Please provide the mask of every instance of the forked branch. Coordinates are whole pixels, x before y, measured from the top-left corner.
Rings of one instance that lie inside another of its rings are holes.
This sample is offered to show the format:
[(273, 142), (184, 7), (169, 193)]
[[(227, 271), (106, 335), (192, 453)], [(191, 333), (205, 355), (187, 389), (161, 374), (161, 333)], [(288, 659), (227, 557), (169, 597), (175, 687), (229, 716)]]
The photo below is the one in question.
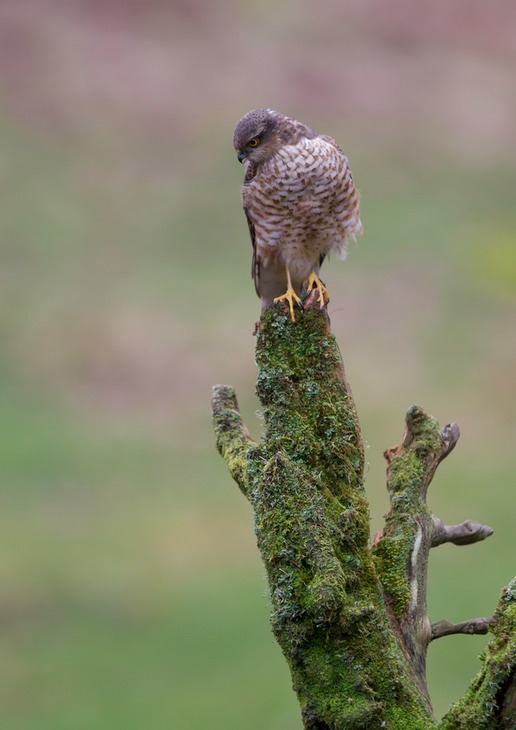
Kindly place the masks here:
[(405, 430), (400, 445), (387, 450), (384, 455), (387, 461), (387, 485), (391, 502), (391, 508), (381, 535), (375, 539), (373, 549), (391, 620), (408, 660), (409, 665), (422, 694), (430, 705), (426, 681), (426, 656), (428, 645), (433, 639), (453, 633), (486, 633), (492, 623), (492, 619), (476, 619), (454, 625), (447, 622), (432, 625), (427, 614), (426, 602), (428, 559), (430, 549), (446, 542), (463, 545), (474, 543), (491, 535), (493, 530), (489, 527), (470, 520), (459, 525), (447, 526), (430, 512), (426, 503), (427, 491), (438, 466), (456, 445), (460, 436), (459, 426), (455, 423), (447, 425), (441, 430), (436, 420), (429, 416), (418, 406), (412, 406), (407, 412)]
[[(385, 727), (394, 730), (509, 728), (516, 698), (515, 673), (516, 586), (511, 584), (501, 598), (495, 617), (476, 619), (453, 625), (445, 620), (431, 625), (426, 608), (426, 586), (429, 549), (447, 542), (466, 546), (492, 535), (492, 528), (470, 520), (449, 527), (430, 513), (426, 503), (427, 489), (440, 462), (451, 452), (460, 437), (457, 423), (440, 429), (437, 422), (416, 405), (408, 410), (402, 444), (385, 452), (391, 508), (383, 530), (370, 548), (368, 507), (363, 486), (363, 450), (358, 418), (337, 345), (330, 331), (328, 317), (311, 296), (294, 324), (280, 306), (266, 311), (261, 317), (256, 353), (258, 368), (257, 392), (262, 405), (266, 431), (259, 445), (251, 439), (240, 415), (232, 387), (214, 386), (213, 415), (217, 446), (236, 482), (253, 507), (257, 541), (268, 576), (272, 608), (272, 628), (291, 670), (293, 685), (300, 703), (305, 730), (360, 730)], [(489, 630), (495, 635), (486, 652), (482, 671), (463, 700), (454, 707), (439, 726), (432, 714), (425, 678), (426, 649), (431, 640), (454, 633), (484, 633)]]

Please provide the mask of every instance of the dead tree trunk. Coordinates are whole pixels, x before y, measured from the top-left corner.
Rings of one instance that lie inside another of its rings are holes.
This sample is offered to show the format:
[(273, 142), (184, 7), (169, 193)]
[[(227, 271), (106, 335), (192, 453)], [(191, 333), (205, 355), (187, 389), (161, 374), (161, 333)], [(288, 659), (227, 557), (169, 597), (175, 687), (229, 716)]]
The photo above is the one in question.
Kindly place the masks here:
[[(329, 319), (310, 297), (298, 322), (292, 323), (279, 306), (264, 313), (261, 318), (256, 351), (258, 368), (257, 391), (263, 410), (266, 431), (260, 443), (252, 441), (239, 413), (235, 393), (230, 386), (214, 386), (213, 413), (217, 446), (236, 482), (253, 507), (258, 545), (267, 573), (272, 604), (272, 629), (290, 668), (306, 730), (348, 730), (385, 727), (390, 730), (492, 728), (515, 728), (516, 676), (516, 580), (503, 591), (494, 617), (474, 619), (455, 625), (445, 621), (431, 625), (426, 609), (426, 581), (429, 550), (443, 543), (469, 544), (490, 536), (492, 529), (472, 521), (449, 527), (431, 514), (426, 504), (426, 491), (439, 463), (452, 451), (460, 435), (457, 423), (440, 430), (437, 422), (416, 406), (408, 410), (402, 444), (385, 452), (391, 508), (383, 531), (369, 544), (369, 512), (363, 484), (363, 446), (356, 410), (336, 341), (330, 332)], [(468, 691), (439, 724), (434, 719), (426, 685), (425, 658), (429, 641), (453, 633), (485, 633), (490, 629), (494, 636), (484, 655), (482, 670)]]

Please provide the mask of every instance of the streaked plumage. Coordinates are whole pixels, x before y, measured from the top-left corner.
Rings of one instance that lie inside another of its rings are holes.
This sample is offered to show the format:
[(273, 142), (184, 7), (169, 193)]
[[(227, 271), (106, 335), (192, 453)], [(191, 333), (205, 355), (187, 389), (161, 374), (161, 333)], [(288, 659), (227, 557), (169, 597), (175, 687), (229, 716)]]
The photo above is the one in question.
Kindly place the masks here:
[[(268, 308), (277, 297), (289, 299), (291, 315), (294, 320), (292, 297), (296, 302), (304, 284), (310, 277), (310, 284), (318, 287), (322, 306), (326, 291), (317, 276), (322, 262), (327, 254), (334, 251), (340, 259), (345, 257), (347, 239), (361, 232), (358, 198), (346, 157), (331, 137), (317, 134), (307, 126), (270, 109), (258, 109), (248, 113), (238, 122), (234, 135), (234, 143), (240, 161), (245, 161), (246, 168), (242, 196), (243, 205), (248, 222), (254, 251), (252, 272), (257, 292), (262, 301), (262, 308)], [(294, 296), (282, 297), (289, 288), (289, 276), (291, 281)]]

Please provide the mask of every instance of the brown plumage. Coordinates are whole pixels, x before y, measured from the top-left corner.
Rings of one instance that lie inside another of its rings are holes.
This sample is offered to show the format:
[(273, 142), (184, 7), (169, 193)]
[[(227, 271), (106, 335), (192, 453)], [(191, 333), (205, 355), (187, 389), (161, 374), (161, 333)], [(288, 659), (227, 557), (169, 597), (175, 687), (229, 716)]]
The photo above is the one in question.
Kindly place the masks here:
[(246, 166), (242, 197), (243, 205), (249, 226), (253, 248), (252, 272), (257, 293), (262, 301), (262, 308), (270, 307), (274, 301), (287, 300), (294, 321), (294, 302), (299, 304), (303, 284), (318, 288), (321, 307), (328, 299), (327, 291), (318, 277), (320, 266), (326, 255), (334, 250), (339, 258), (345, 258), (347, 239), (361, 232), (358, 198), (346, 157), (331, 137), (318, 134), (305, 125), (270, 109), (258, 109), (247, 113), (237, 124), (234, 135), (234, 143), (239, 159)]

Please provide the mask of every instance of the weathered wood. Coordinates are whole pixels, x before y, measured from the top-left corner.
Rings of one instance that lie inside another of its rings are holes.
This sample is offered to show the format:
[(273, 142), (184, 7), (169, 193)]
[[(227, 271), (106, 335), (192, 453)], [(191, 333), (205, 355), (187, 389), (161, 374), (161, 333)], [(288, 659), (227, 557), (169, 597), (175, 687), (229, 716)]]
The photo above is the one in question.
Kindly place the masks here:
[(431, 624), (431, 641), (446, 636), (456, 634), (487, 634), (491, 626), (495, 626), (496, 620), (494, 617), (481, 617), (458, 623), (454, 623), (444, 620)]
[(440, 519), (433, 516), (433, 527), (431, 547), (436, 547), (447, 542), (457, 545), (467, 545), (484, 540), (493, 534), (493, 529), (487, 526), (473, 520), (467, 520), (462, 523), (455, 525), (445, 525)]

